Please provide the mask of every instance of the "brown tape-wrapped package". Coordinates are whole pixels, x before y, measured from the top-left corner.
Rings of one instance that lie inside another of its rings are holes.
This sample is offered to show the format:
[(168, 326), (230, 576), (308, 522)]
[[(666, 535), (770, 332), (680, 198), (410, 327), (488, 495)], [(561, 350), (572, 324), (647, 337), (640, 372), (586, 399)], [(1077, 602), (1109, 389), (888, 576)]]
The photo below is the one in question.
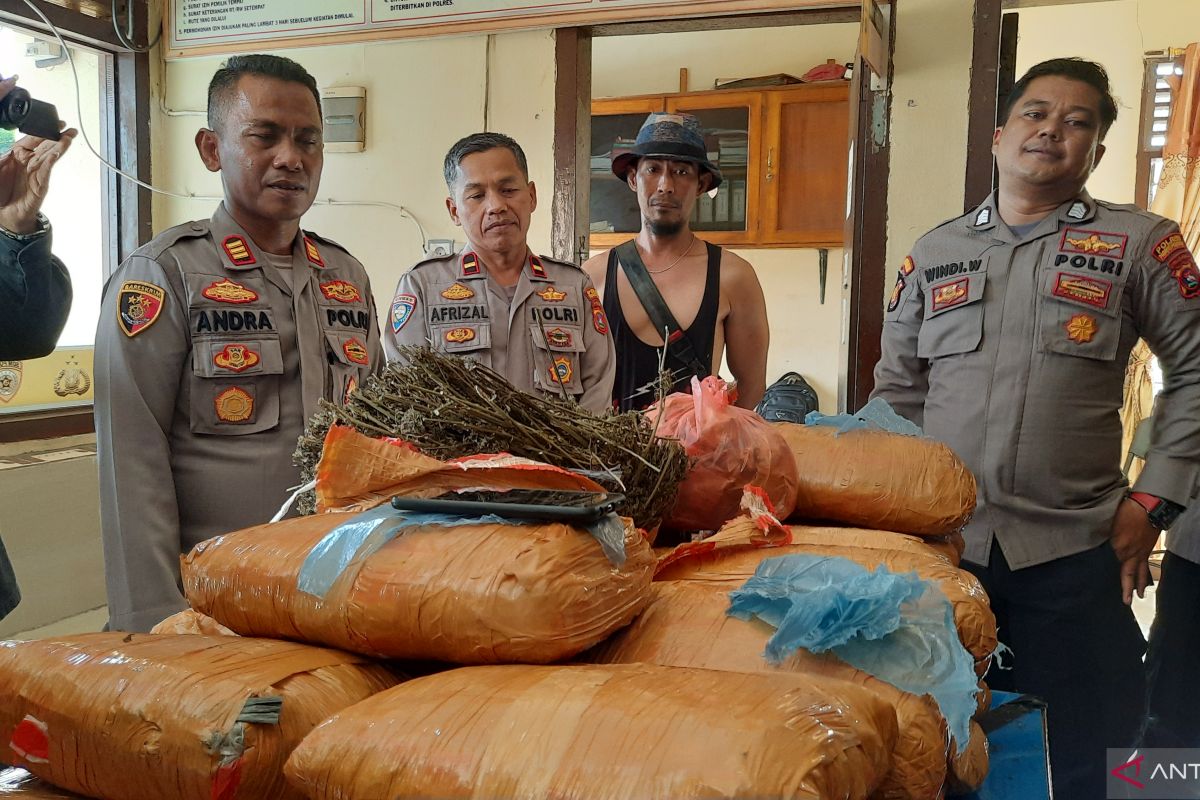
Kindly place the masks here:
[(792, 511), (797, 485), (796, 463), (787, 443), (773, 425), (752, 411), (734, 406), (725, 386), (714, 376), (702, 382), (693, 381), (693, 394), (671, 393), (660, 405), (647, 410), (647, 417), (656, 420), (658, 436), (680, 440), (693, 463), (680, 488), (674, 508), (663, 524), (665, 529), (680, 531), (715, 530), (738, 514), (743, 493), (747, 485), (759, 486), (770, 501), (777, 516), (784, 520)]
[(0, 798), (19, 798), (23, 800), (77, 800), (83, 796), (64, 791), (47, 783), (26, 770), (18, 768), (0, 769)]
[(960, 748), (950, 761), (947, 786), (951, 793), (957, 795), (970, 793), (980, 788), (986, 779), (990, 766), (990, 759), (987, 739), (983, 729), (973, 720), (970, 724), (970, 737), (966, 747)]
[(954, 566), (946, 557), (903, 535), (879, 531), (794, 525), (785, 527), (779, 537), (767, 541), (751, 518), (741, 517), (729, 523), (713, 537), (698, 543), (682, 545), (660, 559), (656, 580), (690, 580), (740, 584), (751, 577), (763, 559), (798, 553), (843, 557), (872, 570), (881, 564), (896, 573), (916, 572), (920, 578), (933, 582), (950, 601), (962, 644), (976, 661), (976, 673), (982, 677), (986, 672), (997, 645), (996, 621), (985, 591), (973, 575)]
[(188, 609), (170, 616), (160, 622), (151, 629), (150, 634), (203, 635), (234, 636), (238, 634), (213, 619), (192, 609)]
[(313, 732), (289, 758), (286, 776), (312, 800), (405, 800), (409, 798), (605, 798), (609, 800), (689, 800), (693, 798), (867, 798), (887, 771), (896, 735), (896, 716), (890, 707), (864, 688), (835, 679), (793, 674), (750, 674), (640, 664), (604, 666), (502, 666), (465, 668), (415, 680), (347, 710)]
[(912, 695), (856, 669), (830, 653), (817, 655), (801, 650), (776, 667), (762, 656), (774, 628), (758, 620), (747, 621), (727, 616), (729, 586), (689, 581), (656, 581), (650, 605), (632, 624), (580, 657), (588, 661), (607, 664), (643, 662), (676, 667), (692, 667), (741, 672), (793, 672), (841, 679), (863, 686), (895, 709), (899, 728), (891, 768), (872, 796), (880, 800), (930, 800), (939, 796), (946, 779), (950, 742), (946, 724), (931, 696)]
[[(837, 434), (835, 427), (775, 423), (774, 427), (788, 443), (797, 464), (799, 483), (792, 515), (795, 519), (837, 521), (860, 527), (931, 536), (946, 536), (959, 530), (969, 521), (976, 504), (976, 483), (971, 473), (951, 449), (935, 440), (864, 429)], [(780, 510), (779, 519), (788, 518)]]
[(27, 642), (8, 642), (0, 646), (0, 738), (17, 764), (54, 785), (92, 797), (119, 800), (212, 800), (298, 798), (299, 794), (283, 779), (282, 767), (291, 751), (315, 726), (333, 714), (398, 683), (390, 669), (359, 656), (293, 643), (222, 636), (97, 633)]
[(326, 534), (353, 518), (349, 514), (331, 513), (293, 519), (232, 533), (202, 543), (183, 559), (182, 572), (186, 595), (193, 608), (244, 636), (268, 636), (319, 643), (380, 657), (434, 660), (468, 664), (516, 662), (545, 663), (570, 658), (629, 622), (644, 606), (655, 564), (649, 544), (625, 519), (625, 565), (615, 568), (589, 533), (557, 522), (532, 525), (483, 524), (408, 528), (368, 556), (354, 559), (321, 598), (298, 589), (298, 580), (307, 556)]

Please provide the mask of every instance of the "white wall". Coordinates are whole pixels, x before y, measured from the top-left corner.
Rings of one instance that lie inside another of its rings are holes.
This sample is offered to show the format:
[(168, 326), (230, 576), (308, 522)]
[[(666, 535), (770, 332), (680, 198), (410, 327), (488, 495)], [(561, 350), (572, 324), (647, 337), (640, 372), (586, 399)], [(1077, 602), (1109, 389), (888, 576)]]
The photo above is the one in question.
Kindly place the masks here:
[[(364, 86), (367, 90), (367, 149), (361, 153), (327, 153), (318, 199), (357, 203), (385, 202), (405, 206), (420, 222), (428, 237), (464, 239), (445, 212), (446, 189), (441, 172), (444, 155), (457, 138), (483, 129), (487, 92), (487, 128), (512, 135), (525, 148), (540, 200), (529, 235), (534, 251), (549, 252), (551, 221), (554, 55), (552, 31), (497, 34), (489, 51), (487, 36), (343, 45), (279, 51), (303, 64), (316, 78), (319, 86)], [(417, 226), (394, 209), (365, 205), (329, 206), (315, 205), (301, 224), (341, 243), (367, 266), (381, 313), (387, 308), (398, 276), (422, 256)], [(155, 178), (158, 185), (183, 194), (221, 196), (219, 177), (204, 170), (192, 141), (204, 118), (197, 116), (159, 116), (155, 125)], [(204, 109), (206, 85), (222, 59), (206, 58), (167, 62), (165, 69), (166, 104), (171, 109)], [(182, 200), (156, 196), (154, 227), (156, 232), (184, 221), (211, 216), (214, 200)]]
[[(1200, 3), (1195, 0), (1111, 0), (1102, 2), (1020, 9), (1017, 69), (1018, 76), (1032, 65), (1053, 57), (1078, 56), (1102, 63), (1109, 72), (1114, 94), (1118, 102), (1118, 119), (1105, 138), (1106, 154), (1087, 185), (1092, 195), (1112, 202), (1133, 203), (1135, 196), (1135, 178), (1143, 76), (1143, 55), (1146, 51), (1185, 46), (1200, 39)], [(1064, 36), (1064, 32), (1086, 30), (1087, 36)]]
[[(690, 91), (711, 90), (715, 78), (740, 78), (783, 72), (798, 76), (831, 57), (840, 64), (853, 60), (858, 30), (857, 24), (823, 25), (598, 38), (593, 41), (593, 98), (679, 91), (679, 68), (688, 68)], [(825, 304), (819, 302), (817, 249), (746, 249), (735, 251), (754, 266), (766, 295), (771, 335), (767, 366), (768, 383), (790, 370), (802, 373), (818, 392), (823, 412), (836, 412), (840, 362), (841, 302), (840, 297), (841, 249), (831, 249)]]

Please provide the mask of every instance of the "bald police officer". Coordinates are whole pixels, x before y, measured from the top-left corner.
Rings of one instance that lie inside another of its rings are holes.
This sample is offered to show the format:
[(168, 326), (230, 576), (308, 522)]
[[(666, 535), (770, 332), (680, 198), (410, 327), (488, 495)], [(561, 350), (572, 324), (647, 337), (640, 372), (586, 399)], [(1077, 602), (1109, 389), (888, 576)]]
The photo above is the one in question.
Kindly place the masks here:
[[(997, 191), (975, 210), (922, 236), (901, 267), (886, 315), (875, 393), (958, 452), (978, 480), (978, 509), (965, 531), (964, 565), (980, 578), (992, 600), (1002, 638), (1013, 650), (1012, 669), (988, 673), (992, 687), (1038, 694), (1047, 701), (1055, 798), (1105, 797), (1106, 749), (1131, 746), (1142, 708), (1144, 685), (1141, 657), (1146, 642), (1127, 604), (1148, 581), (1147, 560), (1156, 538), (1194, 493), (1200, 457), (1200, 275), (1175, 223), (1142, 210), (1093, 200), (1083, 186), (1104, 152), (1101, 141), (1117, 114), (1103, 67), (1075, 59), (1057, 59), (1034, 66), (1015, 86), (993, 145), (1000, 177)], [(1161, 359), (1166, 377), (1146, 466), (1130, 494), (1120, 471), (1122, 385), (1129, 353), (1140, 335)]]
[(532, 254), (527, 243), (528, 226), (536, 204), (536, 186), (529, 180), (526, 156), (515, 140), (498, 133), (476, 133), (457, 142), (445, 157), (444, 176), (451, 195), (445, 202), (452, 221), (463, 228), (468, 243), (462, 253), (423, 260), (399, 279), (384, 336), (388, 358), (400, 360), (400, 345), (419, 345), (482, 362), (506, 377), (517, 389), (543, 396), (569, 397), (596, 413), (608, 408), (615, 374), (615, 352), (600, 298), (587, 275), (577, 266)]
[(299, 479), (290, 459), (305, 422), (321, 398), (340, 400), (383, 362), (369, 281), (362, 265), (337, 244), (298, 227), (317, 192), (323, 161), (319, 94), (314, 79), (297, 63), (273, 55), (234, 56), (211, 80), (208, 98), (209, 129), (199, 131), (195, 141), (206, 168), (221, 173), (226, 198), (210, 220), (177, 225), (131, 255), (106, 283), (96, 346), (96, 417), (106, 575), (111, 628), (141, 632), (186, 606), (180, 590), (179, 557), (199, 542), (219, 534), (268, 521)]

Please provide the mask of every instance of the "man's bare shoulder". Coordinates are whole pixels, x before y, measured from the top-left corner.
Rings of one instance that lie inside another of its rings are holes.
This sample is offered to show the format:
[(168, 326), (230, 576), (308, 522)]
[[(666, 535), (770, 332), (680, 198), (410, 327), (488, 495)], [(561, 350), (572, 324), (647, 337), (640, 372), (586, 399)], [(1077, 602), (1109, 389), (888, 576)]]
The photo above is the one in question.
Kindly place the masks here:
[(723, 249), (721, 264), (721, 280), (722, 288), (726, 290), (744, 291), (752, 287), (760, 291), (760, 283), (756, 271), (752, 264), (732, 251)]
[(589, 277), (596, 288), (602, 292), (604, 286), (607, 268), (608, 250), (604, 250), (592, 256), (583, 263), (582, 268)]

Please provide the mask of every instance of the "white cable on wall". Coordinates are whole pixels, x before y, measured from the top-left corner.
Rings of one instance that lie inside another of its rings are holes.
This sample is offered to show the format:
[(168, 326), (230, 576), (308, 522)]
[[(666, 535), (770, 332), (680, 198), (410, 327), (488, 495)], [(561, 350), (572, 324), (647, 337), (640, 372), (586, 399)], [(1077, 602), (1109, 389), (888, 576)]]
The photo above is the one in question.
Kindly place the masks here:
[[(80, 82), (76, 66), (69, 47), (58, 29), (32, 0), (24, 0), (25, 4), (36, 14), (55, 36), (66, 55), (71, 69), (75, 88), (76, 109), (79, 120), (79, 131), (88, 149), (97, 160), (112, 172), (141, 187), (162, 195), (185, 200), (194, 200), (223, 201), (224, 197), (207, 197), (192, 193), (184, 194), (158, 188), (127, 173), (105, 159), (93, 146), (83, 122)], [(343, 206), (368, 206), (388, 208), (396, 210), (415, 224), (421, 238), (422, 251), (426, 248), (427, 238), (423, 227), (417, 218), (404, 206), (383, 201), (363, 201), (326, 199), (314, 201), (314, 205)], [(204, 116), (207, 112), (175, 111), (167, 109), (164, 98), (160, 97), (161, 110), (170, 117), (199, 115)]]

